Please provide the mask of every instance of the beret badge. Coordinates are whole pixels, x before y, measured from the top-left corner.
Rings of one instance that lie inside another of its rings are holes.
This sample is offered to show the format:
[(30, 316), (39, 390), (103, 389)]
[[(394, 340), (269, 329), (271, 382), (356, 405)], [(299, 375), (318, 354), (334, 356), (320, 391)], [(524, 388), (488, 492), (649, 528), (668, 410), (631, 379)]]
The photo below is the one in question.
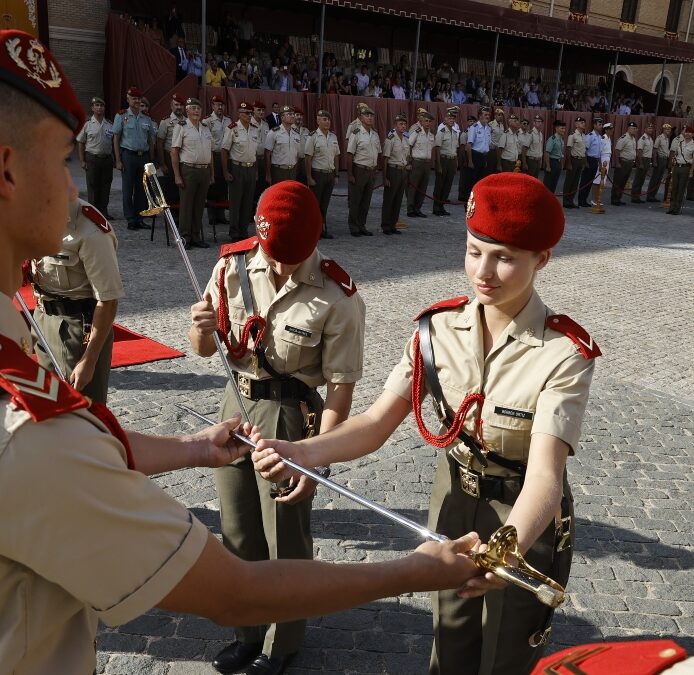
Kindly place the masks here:
[(62, 79), (56, 65), (52, 61), (47, 62), (45, 55), (45, 49), (43, 45), (36, 40), (30, 40), (29, 47), (26, 51), (26, 61), (22, 57), (22, 51), (20, 45), (20, 38), (15, 38), (7, 41), (6, 46), (10, 56), (17, 66), (26, 71), (28, 77), (36, 81), (44, 88), (59, 88), (62, 83)]
[(256, 228), (257, 232), (261, 239), (266, 240), (268, 237), (271, 223), (266, 219), (264, 215), (259, 215), (256, 220)]
[(467, 204), (466, 213), (466, 217), (468, 220), (472, 218), (475, 212), (475, 200), (473, 192), (471, 191)]

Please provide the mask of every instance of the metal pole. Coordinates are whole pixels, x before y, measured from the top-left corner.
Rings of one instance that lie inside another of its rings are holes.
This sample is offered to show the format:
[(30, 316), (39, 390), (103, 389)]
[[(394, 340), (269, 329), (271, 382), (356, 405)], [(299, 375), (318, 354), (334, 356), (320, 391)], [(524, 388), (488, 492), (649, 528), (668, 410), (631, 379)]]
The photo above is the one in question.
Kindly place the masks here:
[(319, 61), (318, 70), (319, 74), (318, 81), (318, 95), (322, 94), (323, 69), (324, 47), (325, 14), (326, 10), (325, 4), (322, 1), (321, 6), (321, 18), (320, 31), (319, 54)]
[[(688, 21), (687, 29), (685, 37), (685, 43), (687, 43), (689, 39), (690, 31), (693, 17), (694, 13), (694, 0), (692, 0), (690, 7), (690, 11)], [(680, 64), (679, 69), (673, 101), (673, 105), (677, 104), (676, 103), (676, 99), (679, 91), (680, 82), (682, 74), (683, 68), (683, 64)]]
[(615, 58), (614, 69), (612, 74), (612, 78), (610, 91), (610, 95), (608, 101), (608, 113), (612, 111), (612, 105), (616, 78), (618, 63), (619, 52), (615, 52)]
[(661, 71), (661, 76), (659, 81), (657, 101), (656, 104), (655, 113), (656, 117), (659, 113), (659, 108), (662, 95), (664, 87), (664, 73), (666, 65), (667, 60), (663, 58), (663, 63)]
[(497, 61), (498, 50), (500, 35), (499, 31), (496, 34), (494, 51), (493, 64), (491, 86), (491, 90), (492, 91), (488, 92), (490, 99), (490, 105), (494, 105), (493, 98), (493, 94), (494, 90), (496, 73)]
[(554, 99), (552, 103), (552, 109), (555, 108), (558, 97), (560, 81), (561, 73), (561, 69), (563, 57), (564, 45), (565, 44), (561, 43), (557, 69), (556, 84), (555, 88)]
[(207, 25), (206, 18), (207, 4), (206, 0), (202, 0), (201, 11), (202, 15), (201, 20), (201, 51), (203, 63), (202, 82), (201, 82), (203, 90), (203, 110), (206, 109), (207, 102), (206, 99), (206, 69), (207, 65), (206, 60), (206, 39)]
[(417, 25), (416, 40), (414, 57), (413, 76), (412, 86), (410, 98), (411, 101), (414, 100), (414, 95), (416, 87), (417, 78), (418, 60), (420, 40), (421, 26), (421, 19), (418, 19)]

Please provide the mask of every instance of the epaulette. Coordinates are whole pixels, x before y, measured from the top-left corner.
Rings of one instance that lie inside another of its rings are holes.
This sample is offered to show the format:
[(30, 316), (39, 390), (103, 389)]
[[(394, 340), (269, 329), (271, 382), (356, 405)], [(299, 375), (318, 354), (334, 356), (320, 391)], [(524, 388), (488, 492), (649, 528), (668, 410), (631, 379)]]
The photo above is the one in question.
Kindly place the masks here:
[(357, 125), (354, 125), (351, 132), (352, 134), (356, 134), (360, 132), (362, 130), (361, 126)]
[(249, 238), (236, 242), (223, 245), (220, 249), (220, 259), (235, 254), (248, 252), (257, 246), (259, 242), (257, 235)]
[(578, 324), (569, 317), (565, 315), (549, 315), (546, 324), (548, 328), (562, 333), (572, 341), (576, 346), (585, 359), (596, 358), (602, 354), (601, 350), (588, 333)]
[(123, 115), (127, 112), (128, 108), (119, 110), (117, 114), (122, 115)]
[(321, 266), (324, 272), (334, 281), (338, 284), (345, 294), (349, 297), (356, 293), (357, 289), (356, 285), (348, 273), (343, 269), (333, 259), (327, 259), (322, 261)]
[(108, 221), (98, 209), (88, 203), (81, 206), (81, 211), (83, 215), (97, 226), (102, 232), (107, 233), (111, 232), (111, 227)]
[(314, 130), (310, 132), (309, 135), (309, 136), (313, 136), (316, 132), (316, 130)]
[(459, 308), (464, 306), (469, 303), (469, 296), (461, 296), (441, 301), (427, 308), (418, 314), (414, 319), (414, 321), (418, 321), (423, 316), (440, 312)]
[(391, 139), (395, 137), (395, 131), (396, 130), (392, 129), (388, 132), (387, 137), (387, 138)]
[(279, 125), (273, 128), (272, 127), (272, 131), (278, 131), (281, 127), (281, 125)]
[(422, 131), (422, 127), (420, 125), (416, 125), (414, 129), (412, 130), (416, 133), (418, 133)]
[(232, 129), (236, 127), (236, 122), (232, 121), (228, 126), (229, 129)]
[(203, 126), (207, 127), (208, 126), (206, 122), (207, 121), (202, 120), (200, 124)]
[(187, 122), (187, 120), (185, 119), (181, 120), (179, 120), (178, 123), (179, 124), (182, 126), (185, 126)]
[(624, 133), (626, 134), (624, 134), (619, 138), (624, 138), (629, 134)]

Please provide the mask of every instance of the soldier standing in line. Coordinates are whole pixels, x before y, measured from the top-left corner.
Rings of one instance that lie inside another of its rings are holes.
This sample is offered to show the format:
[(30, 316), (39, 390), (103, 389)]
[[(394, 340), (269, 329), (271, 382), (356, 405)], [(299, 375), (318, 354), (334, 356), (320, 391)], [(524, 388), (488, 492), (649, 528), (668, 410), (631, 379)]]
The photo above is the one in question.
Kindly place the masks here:
[(666, 213), (673, 215), (679, 215), (685, 198), (688, 182), (694, 175), (694, 124), (684, 128), (682, 134), (672, 144), (673, 163), (671, 207)]
[(502, 108), (495, 108), (494, 113), (494, 119), (488, 124), (491, 131), (491, 138), (489, 152), (487, 159), (487, 173), (494, 173), (498, 171), (498, 164), (497, 149), (499, 144), (499, 140), (502, 134), (506, 131), (505, 114)]
[(254, 193), (254, 209), (260, 195), (268, 186), (266, 182), (265, 147), (266, 138), (269, 132), (269, 127), (265, 117), (266, 106), (262, 101), (256, 100), (253, 104), (253, 116), (251, 123), (258, 128), (258, 144), (256, 150), (256, 156), (257, 174), (256, 185)]
[(567, 138), (566, 147), (570, 155), (563, 187), (563, 207), (569, 209), (578, 208), (574, 202), (580, 185), (581, 176), (583, 169), (587, 166), (586, 153), (585, 118), (578, 116), (575, 121), (575, 131)]
[(298, 132), (300, 139), (300, 143), (299, 160), (297, 164), (297, 180), (303, 184), (307, 184), (307, 178), (305, 162), (300, 160), (305, 160), (305, 149), (307, 140), (310, 132), (304, 125), (303, 111), (299, 108), (295, 108), (295, 120), (294, 129)]
[(533, 122), (533, 126), (531, 130), (526, 136), (525, 140), (521, 149), (522, 170), (535, 178), (538, 178), (542, 163), (544, 144), (543, 134), (542, 130), (544, 123), (543, 119), (539, 114), (535, 114)]
[[(520, 122), (520, 128), (517, 134), (518, 141), (519, 155), (519, 159), (521, 158), (522, 152), (523, 147), (530, 142), (530, 130), (529, 121), (526, 117), (521, 117)], [(521, 165), (521, 169), (523, 172), (522, 163)]]
[(326, 239), (334, 238), (327, 230), (327, 214), (333, 189), (339, 178), (339, 162), (340, 150), (337, 136), (330, 130), (332, 118), (331, 114), (326, 110), (319, 110), (317, 114), (317, 129), (309, 134), (305, 147), (305, 173), (307, 177), (308, 185), (318, 201), (323, 219), (323, 226), (320, 237)]
[(407, 172), (411, 170), (410, 155), (410, 148), (405, 132), (407, 128), (407, 116), (403, 113), (399, 113), (395, 118), (395, 124), (385, 140), (383, 146), (384, 176), (384, 188), (382, 208), (381, 225), (383, 233), (387, 235), (400, 235), (401, 231), (396, 227), (407, 182)]
[(110, 120), (105, 118), (105, 101), (99, 97), (92, 97), (91, 104), (93, 115), (85, 124), (77, 136), (78, 150), (81, 168), (85, 169), (88, 195), (88, 201), (108, 219), (108, 208), (113, 172), (113, 126)]
[(592, 121), (593, 127), (590, 133), (585, 136), (586, 150), (586, 166), (581, 174), (578, 201), (579, 207), (590, 207), (588, 200), (590, 193), (592, 183), (598, 171), (600, 162), (603, 125), (603, 119), (600, 117), (594, 117)]
[(564, 139), (566, 131), (566, 123), (561, 120), (555, 120), (553, 124), (554, 133), (545, 143), (543, 159), (544, 163), (544, 184), (554, 195), (563, 169), (565, 144)]
[(127, 221), (129, 231), (146, 228), (139, 213), (148, 207), (142, 181), (145, 163), (154, 162), (154, 142), (156, 131), (153, 121), (140, 111), (142, 92), (135, 86), (128, 88), (127, 96), (128, 108), (120, 111), (115, 117), (113, 127), (113, 138), (116, 169), (122, 172), (122, 192), (124, 217)]
[(646, 203), (641, 194), (646, 175), (654, 160), (654, 142), (653, 138), (654, 126), (650, 122), (646, 127), (645, 133), (637, 140), (637, 154), (635, 163), (636, 169), (634, 179), (632, 184), (631, 203)]
[(428, 186), (432, 163), (432, 157), (435, 139), (434, 135), (431, 131), (433, 115), (426, 110), (421, 116), (421, 122), (415, 125), (409, 135), (408, 142), (411, 149), (412, 169), (409, 175), (407, 195), (407, 216), (424, 218), (428, 217), (421, 210)]
[(489, 122), (489, 108), (481, 107), (479, 115), (479, 121), (468, 128), (468, 137), (465, 151), (466, 153), (468, 165), (472, 173), (471, 184), (471, 191), (475, 184), (485, 176), (487, 172), (488, 158), (491, 146), (491, 128)]
[(637, 124), (629, 121), (627, 133), (622, 135), (617, 141), (615, 145), (615, 168), (611, 193), (611, 205), (620, 206), (626, 204), (622, 200), (623, 191), (630, 176), (636, 158), (637, 148), (636, 134)]
[(423, 121), (428, 113), (427, 109), (423, 107), (419, 107), (416, 111), (416, 120), (410, 127), (408, 131), (408, 136), (413, 133), (418, 126), (421, 127)]
[(180, 192), (180, 234), (186, 240), (185, 247), (187, 251), (192, 247), (209, 248), (209, 244), (204, 241), (202, 219), (209, 184), (214, 181), (214, 167), (212, 155), (213, 138), (209, 128), (201, 122), (202, 107), (198, 98), (188, 98), (186, 102), (187, 119), (180, 122), (174, 130), (172, 141), (171, 155), (174, 177)]
[(477, 122), (477, 118), (473, 115), (467, 116), (467, 126), (461, 132), (459, 139), (458, 160), (459, 166), (458, 200), (466, 206), (472, 186), (473, 169), (468, 166), (468, 161), (466, 151), (468, 140), (469, 129)]
[[(179, 204), (180, 198), (178, 187), (175, 183), (171, 158), (171, 144), (174, 130), (180, 123), (185, 121), (185, 98), (176, 92), (170, 101), (171, 112), (169, 116), (161, 120), (158, 126), (156, 141), (157, 156), (162, 175), (160, 179), (163, 192), (168, 204)], [(177, 225), (179, 221), (179, 209), (173, 209), (172, 213)]]
[(649, 182), (647, 192), (647, 202), (660, 202), (657, 196), (664, 175), (668, 168), (670, 152), (670, 137), (672, 130), (672, 126), (668, 123), (664, 123), (661, 128), (661, 132), (655, 140), (652, 161), (653, 170)]
[(458, 162), (458, 153), (460, 133), (454, 129), (458, 108), (452, 107), (447, 109), (442, 128), (436, 132), (433, 153), (433, 161), (436, 171), (433, 208), (433, 214), (440, 216), (450, 216), (449, 212), (445, 210), (445, 203), (449, 198), (451, 188), (456, 174)]
[(301, 146), (301, 138), (298, 132), (294, 127), (295, 117), (294, 108), (286, 104), (280, 109), (281, 119), (281, 125), (269, 131), (265, 143), (265, 176), (267, 184), (273, 184), (285, 180), (296, 180), (297, 172), (297, 164), (303, 157)]
[(369, 109), (369, 105), (363, 102), (359, 102), (356, 106), (357, 115), (355, 119), (350, 122), (347, 127), (345, 135), (345, 139), (348, 143), (353, 131), (360, 126), (360, 118), (364, 109)]
[(207, 196), (208, 204), (208, 219), (211, 226), (217, 223), (224, 224), (230, 224), (225, 215), (225, 208), (213, 205), (227, 200), (227, 186), (223, 169), (221, 153), (221, 147), (225, 132), (232, 120), (225, 115), (225, 101), (222, 96), (216, 95), (211, 98), (213, 111), (210, 116), (204, 119), (203, 123), (209, 128), (213, 138), (213, 154), (215, 181), (209, 187)]
[(513, 172), (516, 167), (516, 163), (520, 155), (520, 141), (518, 131), (520, 125), (518, 117), (514, 112), (508, 117), (508, 127), (499, 137), (497, 141), (497, 161), (496, 168), (497, 172)]
[[(35, 320), (69, 382), (86, 396), (101, 403), (106, 403), (113, 345), (113, 327), (119, 299), (123, 297), (124, 293), (118, 265), (116, 236), (104, 215), (85, 201), (75, 198), (69, 203), (69, 216), (60, 252), (32, 261), (31, 281), (36, 299)], [(39, 363), (44, 367), (54, 372), (54, 364), (38, 341), (36, 351)]]

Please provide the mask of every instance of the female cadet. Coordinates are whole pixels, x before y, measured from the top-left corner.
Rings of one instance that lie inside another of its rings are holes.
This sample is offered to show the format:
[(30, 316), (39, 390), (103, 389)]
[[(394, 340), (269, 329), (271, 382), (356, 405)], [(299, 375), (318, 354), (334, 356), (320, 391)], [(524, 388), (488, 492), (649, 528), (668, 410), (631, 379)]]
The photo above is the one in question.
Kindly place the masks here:
[[(419, 431), (428, 442), (447, 451), (441, 455), (431, 498), (429, 527), (450, 537), (474, 528), (484, 542), (504, 523), (517, 527), (520, 548), (529, 563), (565, 585), (568, 577), (573, 537), (570, 493), (566, 478), (566, 457), (576, 450), (598, 348), (587, 333), (567, 316), (554, 314), (546, 307), (533, 287), (536, 275), (547, 263), (565, 228), (561, 205), (539, 180), (523, 174), (490, 175), (475, 186), (466, 211), (468, 232), (465, 268), (476, 299), (457, 298), (436, 304), (418, 315), (419, 329), (408, 344), (403, 357), (386, 382), (385, 390), (368, 411), (344, 422), (326, 434), (298, 443), (263, 440), (254, 454), (255, 467), (265, 478), (277, 480), (292, 474), (280, 461), (283, 454), (308, 467), (352, 459), (377, 450), (413, 408)], [(450, 675), (528, 673), (541, 654), (552, 616), (530, 593), (511, 586), (482, 597), (484, 591), (503, 586), (490, 576), (470, 581), (463, 592), (437, 593), (433, 600), (435, 638), (430, 673)], [(442, 434), (430, 433), (422, 418), (422, 399), (430, 393), (443, 425)]]

